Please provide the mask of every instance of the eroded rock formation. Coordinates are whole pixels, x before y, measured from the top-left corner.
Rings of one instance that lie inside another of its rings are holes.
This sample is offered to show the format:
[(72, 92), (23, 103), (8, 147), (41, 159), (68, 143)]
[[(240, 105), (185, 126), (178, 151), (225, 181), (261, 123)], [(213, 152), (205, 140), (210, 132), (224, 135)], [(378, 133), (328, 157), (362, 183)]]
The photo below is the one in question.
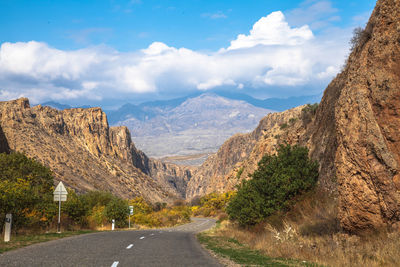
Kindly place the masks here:
[[(310, 149), (310, 155), (320, 163), (319, 187), (336, 195), (338, 200), (338, 216), (344, 230), (355, 232), (365, 229), (392, 226), (400, 228), (400, 47), (400, 0), (379, 0), (365, 29), (357, 36), (355, 45), (343, 70), (328, 86), (314, 117), (309, 121), (301, 120), (301, 112), (295, 109), (287, 112), (271, 114), (264, 118), (257, 129), (251, 135), (239, 135), (228, 140), (215, 155), (209, 158), (199, 169), (189, 183), (187, 194), (188, 198), (214, 191), (230, 191), (240, 178), (246, 178), (247, 174), (253, 172), (257, 161), (266, 153), (273, 153), (277, 143), (284, 142), (306, 146)], [(290, 126), (284, 129), (277, 127), (294, 117)]]
[(2, 151), (12, 150), (26, 153), (27, 156), (35, 158), (50, 168), (54, 173), (56, 180), (62, 180), (68, 186), (80, 191), (95, 190), (106, 190), (126, 198), (140, 195), (153, 202), (169, 202), (182, 196), (185, 192), (187, 181), (191, 176), (190, 170), (170, 164), (164, 165), (160, 168), (161, 163), (155, 160), (149, 159), (140, 151), (136, 149), (131, 139), (130, 134), (126, 127), (109, 127), (105, 113), (99, 108), (58, 110), (44, 106), (30, 107), (28, 99), (24, 98), (13, 101), (0, 102), (0, 118), (1, 130), (0, 135)]

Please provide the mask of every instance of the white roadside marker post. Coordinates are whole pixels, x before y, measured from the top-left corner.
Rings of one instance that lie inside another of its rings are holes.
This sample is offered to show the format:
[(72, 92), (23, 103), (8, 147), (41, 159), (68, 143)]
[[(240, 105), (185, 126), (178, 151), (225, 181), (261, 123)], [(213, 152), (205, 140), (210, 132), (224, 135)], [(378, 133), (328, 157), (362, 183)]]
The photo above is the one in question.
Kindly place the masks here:
[(61, 181), (60, 181), (55, 190), (53, 193), (54, 197), (54, 201), (58, 201), (59, 202), (58, 221), (57, 229), (57, 233), (61, 233), (61, 226), (60, 228), (61, 222), (60, 218), (61, 212), (61, 201), (66, 201), (67, 199), (67, 195), (68, 193), (65, 187)]
[(129, 230), (131, 227), (130, 220), (130, 216), (133, 215), (133, 206), (129, 206), (130, 211), (129, 216)]
[(112, 219), (112, 229), (110, 230), (114, 231), (115, 225), (115, 219)]
[(10, 241), (11, 231), (12, 215), (13, 214), (8, 214), (6, 215), (5, 224), (5, 229), (4, 242), (8, 242)]

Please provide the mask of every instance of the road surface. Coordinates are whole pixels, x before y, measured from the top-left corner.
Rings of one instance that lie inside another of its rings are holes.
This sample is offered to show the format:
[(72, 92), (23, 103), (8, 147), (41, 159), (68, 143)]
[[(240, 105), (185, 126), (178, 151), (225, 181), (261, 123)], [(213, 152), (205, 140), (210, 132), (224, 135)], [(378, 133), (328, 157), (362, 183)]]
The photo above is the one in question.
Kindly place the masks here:
[(214, 220), (206, 218), (193, 218), (191, 223), (172, 228), (155, 230), (125, 231), (103, 232), (81, 235), (47, 242), (33, 245), (12, 251), (0, 254), (0, 266), (106, 266), (108, 267), (141, 266), (220, 266), (220, 264), (205, 251), (201, 247), (193, 235), (196, 233), (205, 230), (211, 227), (215, 224)]

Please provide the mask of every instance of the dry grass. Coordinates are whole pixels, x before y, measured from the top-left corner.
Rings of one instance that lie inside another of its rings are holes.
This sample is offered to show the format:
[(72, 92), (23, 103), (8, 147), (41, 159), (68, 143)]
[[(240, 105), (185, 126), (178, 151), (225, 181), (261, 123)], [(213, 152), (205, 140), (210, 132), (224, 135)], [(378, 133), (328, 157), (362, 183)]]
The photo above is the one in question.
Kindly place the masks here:
[(243, 229), (227, 221), (223, 222), (220, 229), (216, 231), (217, 235), (235, 239), (253, 249), (261, 251), (270, 257), (279, 258), (291, 258), (331, 266), (400, 266), (400, 233), (383, 231), (378, 233), (369, 233), (362, 236), (351, 235), (341, 232), (335, 217), (336, 211), (335, 202), (322, 193), (313, 193), (298, 202), (295, 208), (287, 214), (273, 217), (263, 224), (258, 225), (250, 229)]

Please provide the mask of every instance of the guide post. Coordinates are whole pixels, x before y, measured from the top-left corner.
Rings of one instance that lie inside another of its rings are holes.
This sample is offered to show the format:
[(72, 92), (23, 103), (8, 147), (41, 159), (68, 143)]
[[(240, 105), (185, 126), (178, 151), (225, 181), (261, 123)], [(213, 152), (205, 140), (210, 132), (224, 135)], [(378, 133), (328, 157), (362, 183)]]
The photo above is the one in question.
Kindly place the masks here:
[(6, 214), (5, 225), (5, 229), (4, 242), (8, 242), (10, 241), (11, 231), (12, 215), (13, 214)]
[(129, 216), (129, 230), (130, 228), (130, 216), (133, 215), (133, 206), (129, 206), (130, 211)]

